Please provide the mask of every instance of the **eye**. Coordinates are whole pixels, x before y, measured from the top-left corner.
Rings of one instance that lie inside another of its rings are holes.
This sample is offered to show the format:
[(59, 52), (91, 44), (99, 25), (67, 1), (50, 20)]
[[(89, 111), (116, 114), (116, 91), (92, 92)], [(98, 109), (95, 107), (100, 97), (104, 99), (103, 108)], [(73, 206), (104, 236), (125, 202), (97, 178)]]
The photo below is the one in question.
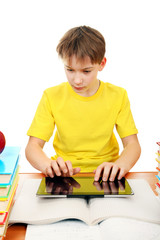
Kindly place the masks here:
[(90, 73), (92, 71), (87, 70), (89, 71), (85, 70), (84, 73)]
[(73, 70), (71, 69), (66, 69), (68, 70), (66, 71), (73, 72)]

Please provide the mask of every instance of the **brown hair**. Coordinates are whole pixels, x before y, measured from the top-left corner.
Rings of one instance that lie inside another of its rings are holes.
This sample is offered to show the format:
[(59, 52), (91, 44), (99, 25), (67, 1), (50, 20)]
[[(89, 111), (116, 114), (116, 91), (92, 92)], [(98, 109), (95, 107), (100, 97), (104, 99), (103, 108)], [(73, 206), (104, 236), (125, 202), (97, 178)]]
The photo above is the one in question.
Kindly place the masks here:
[(62, 59), (69, 58), (74, 55), (81, 61), (87, 56), (89, 57), (92, 63), (98, 63), (100, 64), (104, 57), (105, 53), (105, 42), (104, 38), (100, 32), (90, 27), (86, 26), (79, 26), (81, 27), (76, 27), (71, 29), (65, 33), (65, 34), (60, 41), (56, 49), (59, 55)]

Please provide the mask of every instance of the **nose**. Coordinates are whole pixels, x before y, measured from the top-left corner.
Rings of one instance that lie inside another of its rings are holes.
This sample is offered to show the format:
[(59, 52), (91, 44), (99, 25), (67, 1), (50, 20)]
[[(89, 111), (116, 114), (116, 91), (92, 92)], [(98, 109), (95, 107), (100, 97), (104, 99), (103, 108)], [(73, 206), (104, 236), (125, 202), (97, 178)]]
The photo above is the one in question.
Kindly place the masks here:
[(82, 81), (82, 77), (80, 73), (76, 73), (74, 76), (74, 82), (76, 85), (80, 85), (81, 84), (83, 80)]

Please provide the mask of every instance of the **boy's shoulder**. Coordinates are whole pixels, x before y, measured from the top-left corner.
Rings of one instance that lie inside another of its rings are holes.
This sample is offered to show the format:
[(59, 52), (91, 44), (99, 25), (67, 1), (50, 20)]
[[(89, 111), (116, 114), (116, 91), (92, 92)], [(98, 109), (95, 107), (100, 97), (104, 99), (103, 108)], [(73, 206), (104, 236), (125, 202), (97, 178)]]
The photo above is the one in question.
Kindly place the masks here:
[(109, 91), (111, 93), (124, 94), (126, 91), (124, 88), (110, 83), (109, 82), (105, 82), (104, 84), (107, 91)]
[(66, 91), (67, 86), (67, 82), (64, 82), (60, 84), (52, 87), (50, 87), (46, 89), (45, 89), (44, 93), (46, 93), (48, 95), (52, 95), (52, 96), (57, 94), (61, 94), (62, 92)]

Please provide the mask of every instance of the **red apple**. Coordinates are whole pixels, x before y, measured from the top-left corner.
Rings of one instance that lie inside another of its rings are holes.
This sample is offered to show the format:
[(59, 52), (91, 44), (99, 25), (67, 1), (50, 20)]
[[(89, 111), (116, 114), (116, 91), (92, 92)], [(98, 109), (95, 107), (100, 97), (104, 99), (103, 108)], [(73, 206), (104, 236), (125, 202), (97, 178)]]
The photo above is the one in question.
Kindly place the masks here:
[(0, 152), (1, 154), (3, 150), (4, 150), (6, 142), (4, 134), (0, 131)]

